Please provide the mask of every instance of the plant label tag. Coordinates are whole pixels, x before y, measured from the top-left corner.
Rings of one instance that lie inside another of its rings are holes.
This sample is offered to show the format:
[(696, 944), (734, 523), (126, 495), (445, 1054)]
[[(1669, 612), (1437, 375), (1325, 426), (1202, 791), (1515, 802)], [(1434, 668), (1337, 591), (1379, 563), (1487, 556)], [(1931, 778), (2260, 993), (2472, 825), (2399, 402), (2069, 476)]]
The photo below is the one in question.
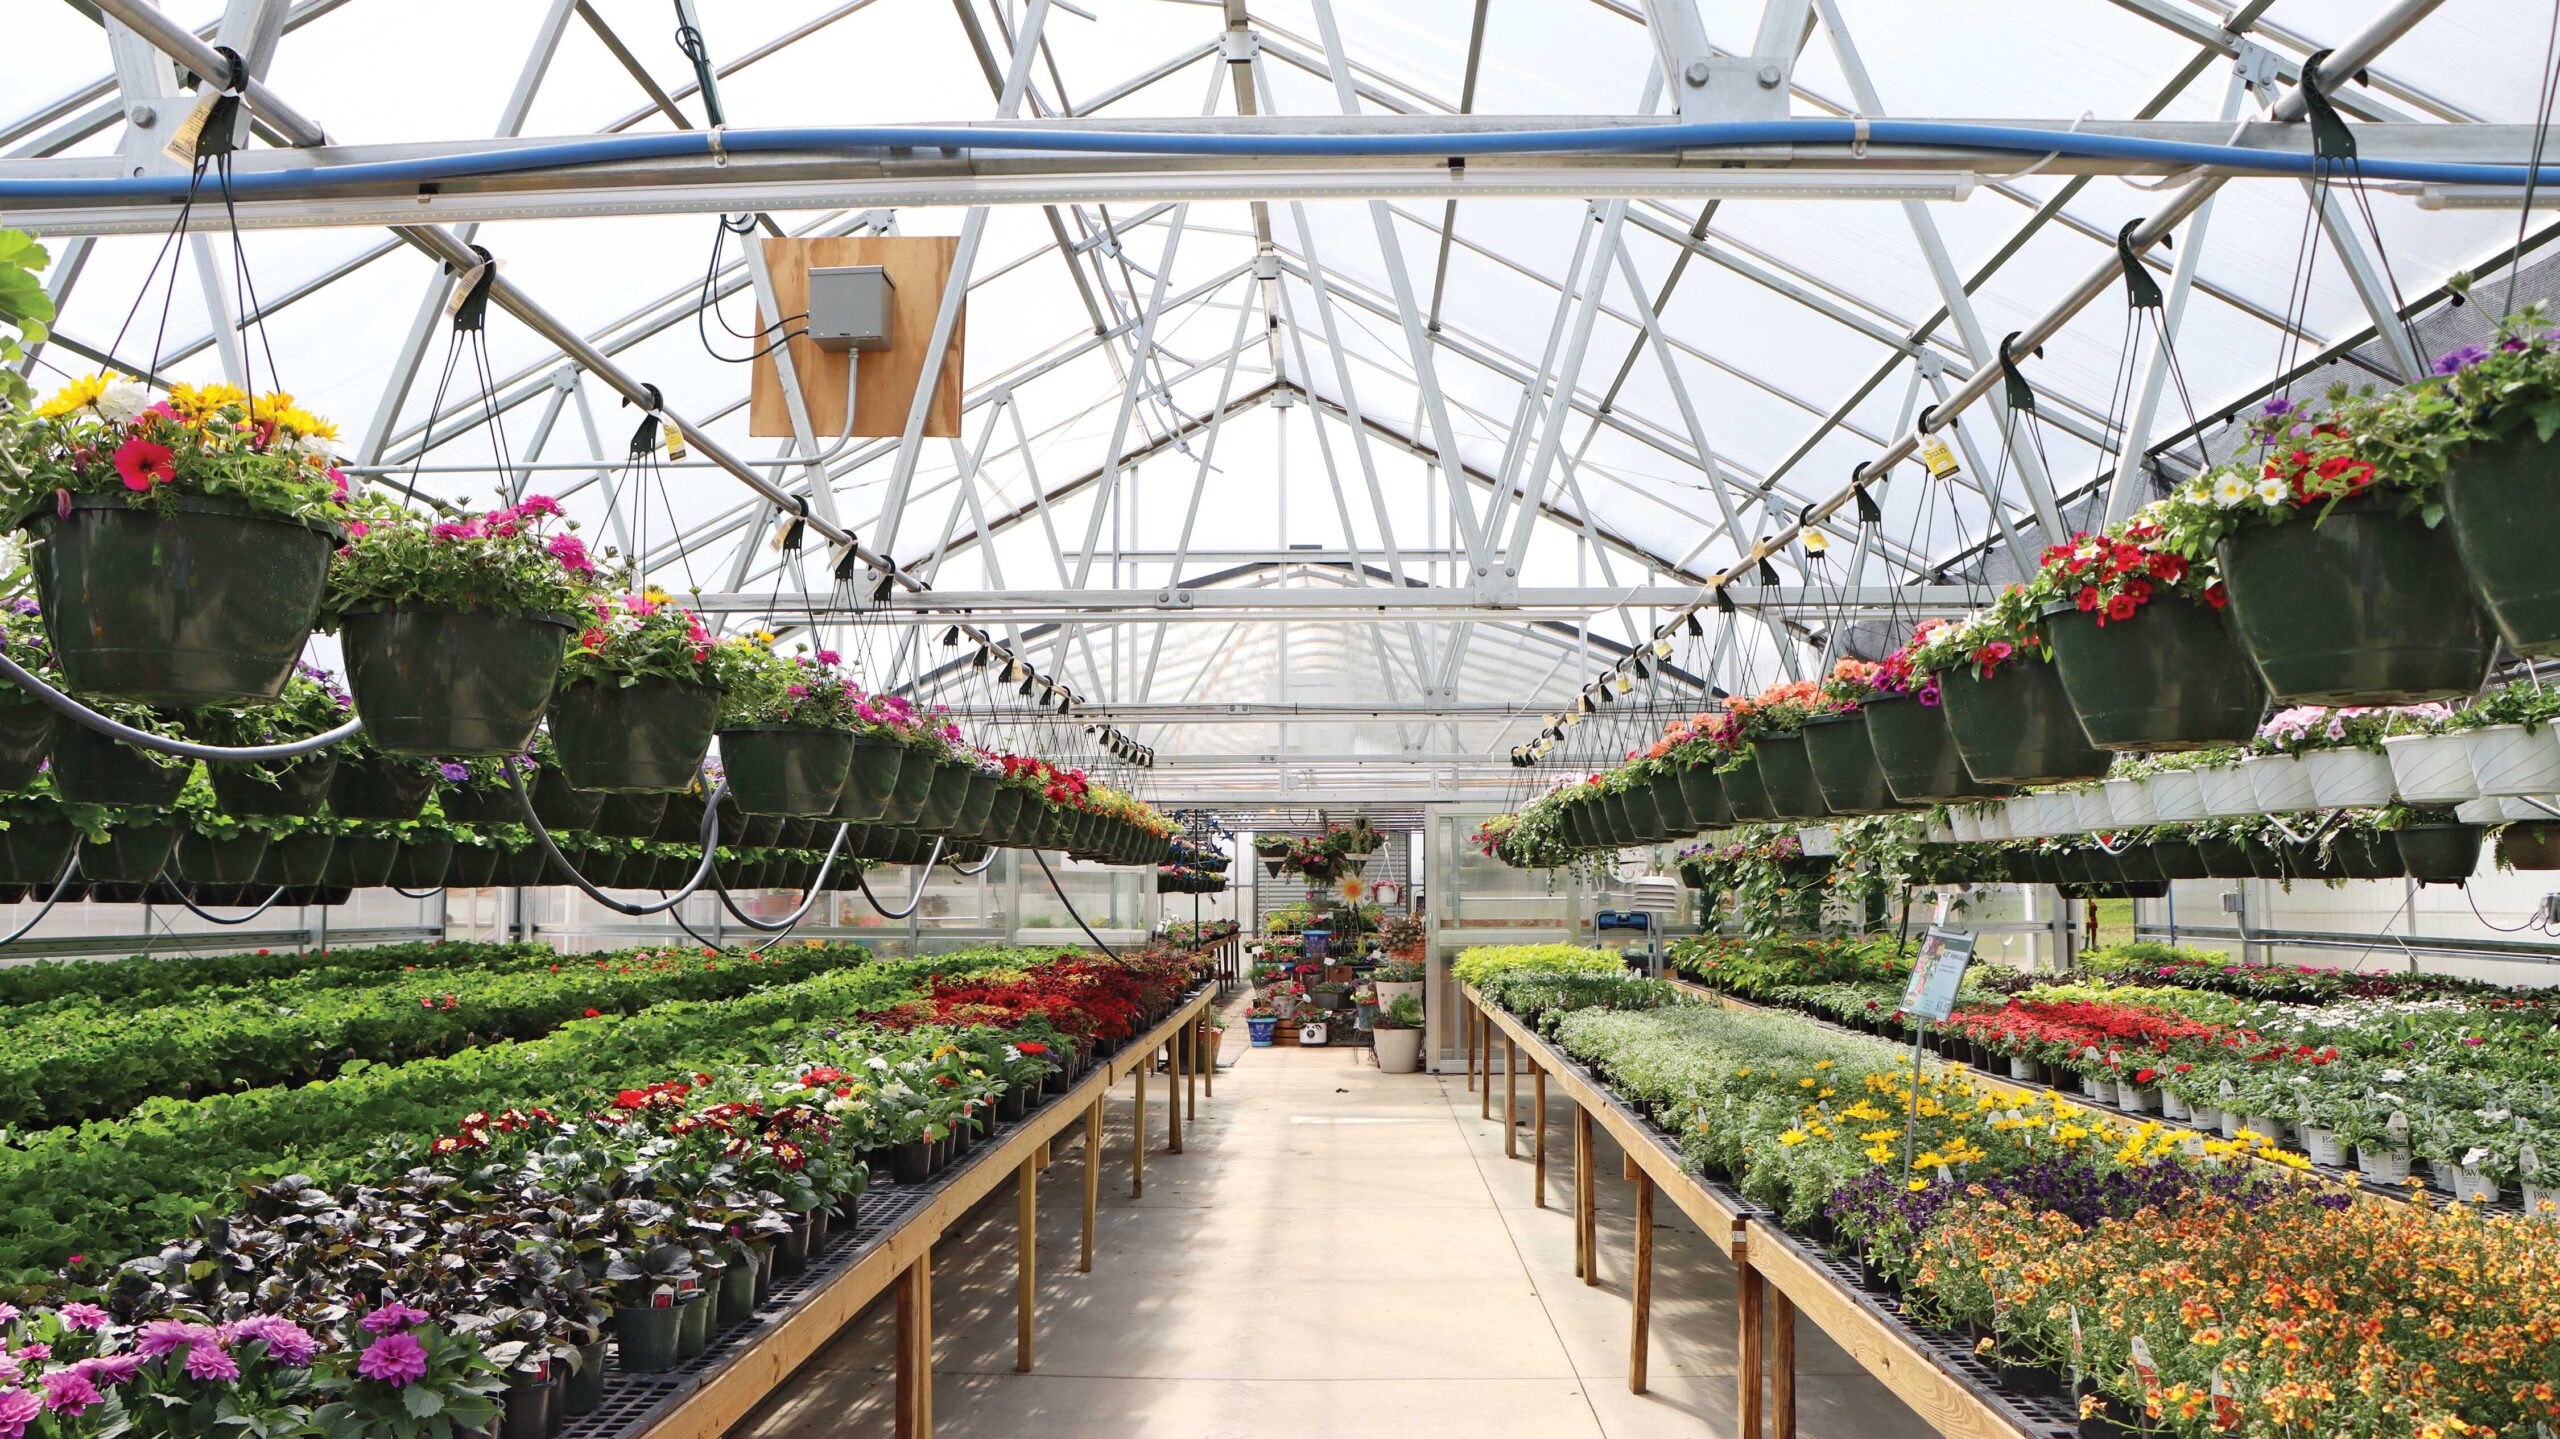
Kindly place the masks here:
[(665, 454), (670, 461), (681, 461), (687, 457), (687, 448), (680, 428), (672, 422), (662, 417), (662, 426), (665, 439)]
[(192, 166), (195, 162), (203, 134), (213, 117), (213, 113), (225, 97), (225, 92), (207, 84), (186, 115), (174, 129), (162, 152), (166, 158), (183, 165)]
[(2137, 1334), (2131, 1338), (2130, 1359), (2140, 1384), (2146, 1406), (2157, 1403), (2160, 1391), (2160, 1381), (2153, 1357), (2143, 1336)]
[(1951, 480), (1962, 471), (1953, 451), (1942, 435), (1931, 435), (1921, 443), (1919, 455), (1931, 476), (1942, 481)]
[(1940, 1023), (1951, 1014), (1959, 987), (1973, 953), (1974, 935), (1965, 931), (1932, 927), (1924, 939), (1900, 1005), (1904, 1012)]
[(2227, 1366), (2217, 1366), (2213, 1376), (2210, 1390), (2213, 1428), (2222, 1431), (2232, 1431), (2241, 1428), (2242, 1416), (2227, 1375)]

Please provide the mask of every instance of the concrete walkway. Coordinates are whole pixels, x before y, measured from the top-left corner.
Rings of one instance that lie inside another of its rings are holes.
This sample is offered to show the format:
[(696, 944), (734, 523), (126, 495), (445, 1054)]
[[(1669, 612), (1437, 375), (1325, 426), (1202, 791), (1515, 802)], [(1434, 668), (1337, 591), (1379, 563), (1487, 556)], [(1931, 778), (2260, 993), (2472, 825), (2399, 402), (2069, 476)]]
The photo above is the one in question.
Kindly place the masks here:
[[(1462, 1076), (1382, 1076), (1358, 1050), (1240, 1049), (1185, 1131), (1187, 1153), (1163, 1155), (1163, 1086), (1151, 1083), (1146, 1194), (1128, 1199), (1128, 1085), (1121, 1086), (1109, 1117), (1095, 1273), (1075, 1272), (1081, 1149), (1062, 1149), (1042, 1188), (1037, 1370), (1015, 1373), (1014, 1202), (1008, 1186), (935, 1250), (936, 1434), (947, 1439), (1078, 1439), (1129, 1436), (1379, 1439), (1641, 1439), (1735, 1435), (1735, 1273), (1667, 1203), (1658, 1212), (1649, 1394), (1625, 1388), (1632, 1201), (1615, 1148), (1600, 1138), (1600, 1288), (1573, 1277), (1569, 1108), (1558, 1098), (1550, 1116), (1550, 1210), (1533, 1208), (1525, 1132), (1520, 1160), (1505, 1159), (1499, 1123), (1483, 1121)], [(849, 1328), (738, 1430), (747, 1439), (890, 1434), (892, 1318), (882, 1303)], [(1808, 1439), (1902, 1439), (1931, 1432), (1808, 1324), (1799, 1335), (1801, 1433)]]

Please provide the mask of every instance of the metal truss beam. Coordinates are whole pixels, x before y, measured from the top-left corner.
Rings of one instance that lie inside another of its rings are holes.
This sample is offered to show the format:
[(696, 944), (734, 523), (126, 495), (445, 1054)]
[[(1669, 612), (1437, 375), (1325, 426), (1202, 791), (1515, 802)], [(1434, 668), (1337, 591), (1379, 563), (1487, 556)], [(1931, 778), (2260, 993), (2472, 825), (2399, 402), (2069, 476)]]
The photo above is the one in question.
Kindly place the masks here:
[[(705, 614), (800, 613), (999, 618), (1018, 624), (1213, 622), (1267, 616), (1307, 620), (1369, 616), (1391, 620), (1578, 619), (1619, 607), (1672, 609), (1695, 601), (1693, 586), (1613, 585), (1488, 589), (1411, 584), (1394, 588), (1340, 583), (1297, 588), (1230, 588), (1214, 582), (1247, 573), (1265, 574), (1291, 567), (1258, 565), (1154, 588), (1117, 590), (1086, 586), (902, 592), (878, 602), (837, 592), (703, 592), (695, 607)], [(1727, 592), (1738, 608), (1790, 615), (1891, 613), (1924, 615), (1961, 613), (1980, 601), (1980, 588), (1960, 585), (1736, 585)]]

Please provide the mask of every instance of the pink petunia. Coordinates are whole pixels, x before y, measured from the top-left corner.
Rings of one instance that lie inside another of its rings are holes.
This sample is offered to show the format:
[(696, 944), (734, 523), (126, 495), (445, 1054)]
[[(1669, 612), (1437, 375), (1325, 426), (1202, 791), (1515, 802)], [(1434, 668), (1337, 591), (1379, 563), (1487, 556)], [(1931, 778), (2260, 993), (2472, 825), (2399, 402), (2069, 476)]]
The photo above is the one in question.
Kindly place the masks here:
[(114, 464), (127, 490), (146, 493), (156, 485), (170, 482), (175, 478), (174, 453), (168, 446), (136, 436), (126, 441), (116, 452)]
[(586, 574), (595, 571), (584, 542), (574, 535), (560, 534), (552, 537), (547, 543), (546, 549), (563, 568), (573, 573)]

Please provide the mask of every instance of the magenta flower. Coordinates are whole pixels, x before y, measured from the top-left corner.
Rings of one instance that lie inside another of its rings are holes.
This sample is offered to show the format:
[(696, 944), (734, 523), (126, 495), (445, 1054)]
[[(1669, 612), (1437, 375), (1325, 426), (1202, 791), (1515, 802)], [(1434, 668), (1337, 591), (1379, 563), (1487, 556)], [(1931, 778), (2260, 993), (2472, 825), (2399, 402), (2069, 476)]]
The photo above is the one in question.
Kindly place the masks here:
[(831, 666), (840, 663), (840, 654), (836, 651), (825, 649), (820, 649), (815, 652), (815, 658), (819, 664)]
[(405, 1387), (425, 1377), (428, 1371), (428, 1361), (423, 1347), (412, 1333), (402, 1332), (381, 1337), (363, 1352), (357, 1365), (360, 1377), (394, 1387)]
[(197, 1343), (189, 1349), (184, 1365), (186, 1375), (201, 1382), (235, 1382), (240, 1376), (239, 1366), (228, 1352), (210, 1342)]
[(566, 570), (579, 574), (593, 573), (594, 567), (588, 556), (584, 542), (574, 535), (560, 534), (551, 537), (546, 546), (547, 550)]
[(373, 1311), (362, 1320), (361, 1327), (368, 1333), (380, 1335), (397, 1330), (404, 1330), (425, 1322), (432, 1317), (426, 1312), (406, 1305), (395, 1300)]
[(41, 1412), (41, 1401), (31, 1392), (14, 1388), (0, 1388), (0, 1439), (22, 1439), (31, 1424), (35, 1422)]
[(0, 1324), (5, 1324), (20, 1317), (21, 1312), (16, 1306), (0, 1301)]
[(307, 1367), (317, 1354), (318, 1342), (299, 1325), (277, 1316), (258, 1316), (240, 1323), (236, 1332), (241, 1339), (264, 1340), (269, 1357), (279, 1364), (291, 1368)]
[(75, 1416), (103, 1400), (103, 1395), (88, 1375), (76, 1369), (65, 1369), (46, 1374), (41, 1381), (46, 1392), (42, 1405), (49, 1411)]
[(63, 1323), (72, 1330), (95, 1331), (103, 1328), (111, 1321), (108, 1312), (93, 1304), (75, 1302), (62, 1305), (57, 1312)]
[(204, 1326), (173, 1320), (157, 1320), (146, 1323), (142, 1328), (136, 1346), (136, 1355), (145, 1360), (161, 1358), (212, 1337), (212, 1331)]
[(138, 1376), (143, 1362), (140, 1356), (132, 1354), (97, 1357), (80, 1361), (71, 1368), (101, 1387), (113, 1387), (130, 1382)]
[(514, 507), (521, 516), (556, 516), (562, 513), (561, 507), (554, 497), (539, 494), (526, 496)]

